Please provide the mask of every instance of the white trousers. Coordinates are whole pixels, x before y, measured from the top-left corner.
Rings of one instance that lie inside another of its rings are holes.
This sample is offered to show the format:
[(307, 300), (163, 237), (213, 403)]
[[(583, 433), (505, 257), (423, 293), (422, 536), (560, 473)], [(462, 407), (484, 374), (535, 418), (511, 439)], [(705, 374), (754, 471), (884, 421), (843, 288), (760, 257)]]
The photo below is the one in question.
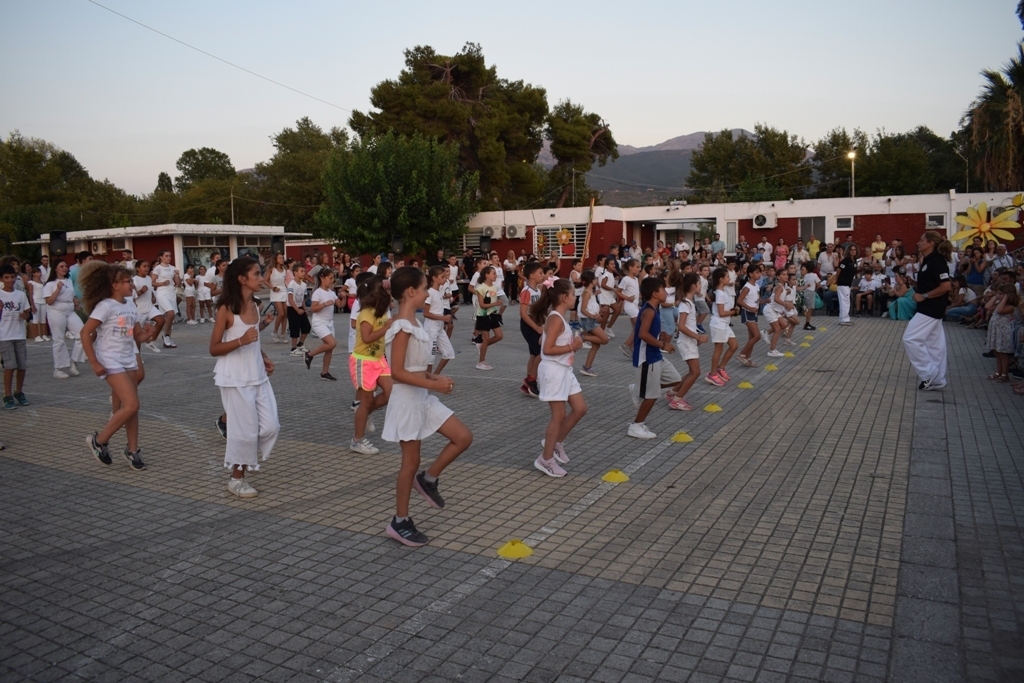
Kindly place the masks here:
[(251, 471), (258, 471), (260, 458), (265, 461), (269, 456), (277, 440), (280, 428), (276, 398), (269, 380), (261, 384), (241, 387), (220, 387), (221, 397), (227, 420), (227, 441), (224, 464), (228, 469), (238, 465), (245, 465)]
[[(77, 362), (86, 362), (86, 357), (82, 348), (80, 337), (81, 332), (84, 325), (76, 313), (49, 306), (47, 310), (47, 319), (53, 341), (53, 352), (54, 368), (59, 369), (69, 367), (72, 361)], [(75, 339), (73, 350), (70, 356), (65, 338), (65, 331), (70, 331)]]
[(850, 310), (851, 304), (850, 300), (851, 292), (851, 288), (847, 286), (837, 286), (837, 290), (839, 306), (839, 322), (841, 323), (850, 321)]
[(425, 320), (423, 324), (424, 329), (430, 337), (431, 345), (431, 352), (433, 356), (439, 356), (443, 359), (451, 360), (455, 358), (455, 352), (450, 340), (445, 332), (443, 322), (432, 320)]
[(946, 339), (942, 321), (917, 312), (908, 324), (903, 337), (903, 342), (908, 358), (921, 381), (929, 381), (935, 386), (946, 386), (947, 356)]

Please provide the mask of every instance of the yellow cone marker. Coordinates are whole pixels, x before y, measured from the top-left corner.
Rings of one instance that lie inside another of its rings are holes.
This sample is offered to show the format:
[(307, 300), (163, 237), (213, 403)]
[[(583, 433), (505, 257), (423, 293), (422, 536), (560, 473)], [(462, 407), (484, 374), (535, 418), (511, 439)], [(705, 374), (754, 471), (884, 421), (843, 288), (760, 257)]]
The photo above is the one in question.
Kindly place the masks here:
[(740, 383), (736, 386), (740, 389), (753, 389), (754, 387), (755, 386), (750, 383), (745, 381)]
[(827, 329), (823, 327), (819, 327), (818, 330), (821, 332), (826, 332), (827, 330)]
[(811, 345), (809, 343), (805, 342), (804, 342), (799, 345), (799, 346), (803, 348), (810, 348)]
[(770, 364), (765, 367), (766, 372), (767, 371), (777, 371), (779, 367), (774, 364)]
[(500, 546), (497, 552), (499, 556), (506, 559), (520, 559), (528, 557), (533, 554), (533, 550), (519, 539), (513, 539)]
[(795, 354), (791, 352), (785, 352), (783, 356), (787, 358), (791, 358), (795, 357)]
[(809, 341), (814, 340), (814, 336), (812, 335), (806, 335), (805, 334), (804, 339)]
[(684, 431), (678, 431), (671, 437), (671, 441), (678, 443), (688, 443), (693, 441), (693, 438)]
[(721, 412), (722, 408), (718, 405), (712, 403), (705, 406), (704, 411), (711, 413)]
[(603, 481), (611, 483), (623, 483), (629, 481), (629, 476), (620, 470), (616, 469), (612, 469), (602, 476)]

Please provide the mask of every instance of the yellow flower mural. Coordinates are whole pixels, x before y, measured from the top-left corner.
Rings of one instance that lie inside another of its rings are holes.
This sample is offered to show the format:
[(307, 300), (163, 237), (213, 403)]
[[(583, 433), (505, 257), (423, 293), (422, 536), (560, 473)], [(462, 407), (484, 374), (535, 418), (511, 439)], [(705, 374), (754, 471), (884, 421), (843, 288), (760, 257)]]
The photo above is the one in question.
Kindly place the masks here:
[(971, 239), (976, 236), (981, 238), (983, 242), (994, 239), (997, 243), (1001, 240), (1012, 241), (1017, 237), (1008, 230), (1020, 227), (1020, 223), (1012, 218), (1018, 211), (1016, 204), (1018, 198), (1024, 203), (1024, 196), (1018, 195), (1014, 200), (1014, 207), (988, 219), (988, 207), (985, 202), (981, 202), (975, 207), (967, 207), (967, 216), (956, 216), (955, 221), (966, 228), (953, 235), (951, 239), (955, 241)]

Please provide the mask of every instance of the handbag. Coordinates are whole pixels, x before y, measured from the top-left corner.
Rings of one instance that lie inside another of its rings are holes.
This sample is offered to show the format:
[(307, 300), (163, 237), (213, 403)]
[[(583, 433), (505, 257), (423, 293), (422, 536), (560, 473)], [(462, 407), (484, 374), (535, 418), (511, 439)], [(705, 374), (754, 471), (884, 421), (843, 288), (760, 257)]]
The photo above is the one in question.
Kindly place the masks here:
[(821, 297), (817, 291), (815, 291), (814, 296), (814, 310), (819, 309), (824, 307), (823, 301)]

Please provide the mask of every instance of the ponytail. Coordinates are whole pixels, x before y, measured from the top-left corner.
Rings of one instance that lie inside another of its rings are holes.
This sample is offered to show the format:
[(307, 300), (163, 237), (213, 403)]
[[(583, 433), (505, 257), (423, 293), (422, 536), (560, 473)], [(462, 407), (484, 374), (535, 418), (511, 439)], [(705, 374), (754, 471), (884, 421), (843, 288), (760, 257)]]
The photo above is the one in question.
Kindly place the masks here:
[(529, 315), (533, 321), (539, 325), (543, 325), (548, 314), (558, 303), (564, 296), (571, 294), (574, 290), (572, 283), (567, 279), (562, 278), (554, 280), (550, 285), (543, 287), (540, 295), (537, 301), (532, 304), (529, 309)]
[(933, 244), (935, 251), (939, 253), (946, 261), (949, 261), (953, 252), (953, 244), (942, 235), (936, 231), (927, 231), (924, 235), (926, 240)]

